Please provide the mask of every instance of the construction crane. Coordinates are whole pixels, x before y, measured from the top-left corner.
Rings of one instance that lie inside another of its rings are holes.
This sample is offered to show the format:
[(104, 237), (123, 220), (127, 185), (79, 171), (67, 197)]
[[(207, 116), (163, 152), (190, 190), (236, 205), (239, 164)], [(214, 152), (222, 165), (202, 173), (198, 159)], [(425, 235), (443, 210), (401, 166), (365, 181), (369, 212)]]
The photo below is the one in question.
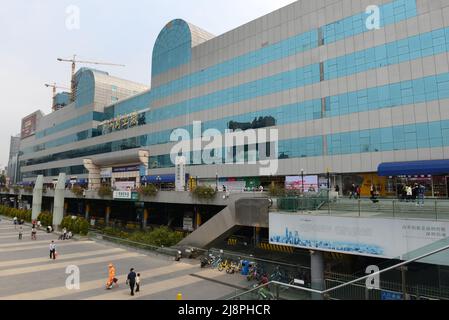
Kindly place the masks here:
[(115, 66), (126, 67), (124, 66), (126, 65), (103, 62), (89, 61), (76, 60), (76, 54), (75, 56), (74, 54), (73, 59), (66, 59), (58, 58), (57, 61), (64, 62), (68, 62), (72, 63), (71, 78), (71, 102), (75, 101), (76, 84), (75, 77), (76, 67), (76, 63), (88, 64), (99, 65)]
[(56, 107), (54, 101), (54, 100), (56, 96), (56, 91), (57, 89), (70, 90), (69, 88), (62, 86), (60, 86), (55, 83), (51, 84), (45, 84), (45, 87), (50, 88), (52, 88), (53, 94), (53, 99), (52, 110), (55, 111), (56, 111)]

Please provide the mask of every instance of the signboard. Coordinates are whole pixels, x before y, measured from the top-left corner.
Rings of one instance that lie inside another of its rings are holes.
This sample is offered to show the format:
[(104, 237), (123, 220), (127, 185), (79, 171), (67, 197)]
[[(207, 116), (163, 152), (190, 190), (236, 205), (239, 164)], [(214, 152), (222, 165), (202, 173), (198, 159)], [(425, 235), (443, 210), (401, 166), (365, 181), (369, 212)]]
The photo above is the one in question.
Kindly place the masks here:
[(100, 172), (100, 177), (103, 178), (111, 178), (112, 176), (112, 168), (102, 168)]
[(177, 157), (176, 158), (176, 164), (175, 171), (176, 169), (175, 185), (176, 191), (185, 191), (186, 181), (185, 172), (186, 162), (186, 158), (183, 156), (179, 156)]
[(36, 129), (37, 115), (38, 114), (34, 114), (22, 119), (21, 130), (21, 139), (24, 139), (35, 134)]
[(194, 231), (193, 224), (193, 218), (189, 216), (185, 216), (183, 220), (183, 229), (189, 231)]
[(270, 243), (308, 249), (318, 249), (324, 251), (379, 257), (390, 259), (395, 258), (400, 258), (404, 259), (406, 254), (434, 243), (448, 237), (449, 221), (428, 221), (396, 219), (338, 217), (276, 213), (272, 212), (269, 218), (269, 237)]
[(113, 194), (113, 199), (118, 200), (131, 200), (136, 201), (140, 198), (139, 197), (137, 192), (125, 191), (114, 191)]
[(119, 116), (113, 119), (108, 120), (104, 122), (100, 125), (103, 135), (117, 131), (128, 129), (133, 127), (145, 125), (146, 123), (146, 112), (136, 113), (138, 112), (134, 112), (127, 115)]
[(135, 188), (135, 181), (115, 181), (114, 185), (118, 192), (119, 191), (133, 191), (131, 190)]
[(115, 173), (133, 172), (140, 172), (140, 165), (136, 165), (132, 166), (118, 167), (112, 168), (112, 172)]
[(381, 300), (403, 300), (403, 295), (400, 293), (393, 292), (387, 291), (381, 291)]
[(303, 178), (300, 176), (287, 176), (285, 182), (285, 188), (288, 190), (303, 190), (302, 185), (304, 179), (304, 192), (317, 192), (318, 190), (318, 176), (314, 175), (309, 175), (311, 176), (304, 176)]
[(130, 200), (132, 196), (132, 192), (130, 191), (114, 191), (113, 194), (113, 198), (116, 199)]

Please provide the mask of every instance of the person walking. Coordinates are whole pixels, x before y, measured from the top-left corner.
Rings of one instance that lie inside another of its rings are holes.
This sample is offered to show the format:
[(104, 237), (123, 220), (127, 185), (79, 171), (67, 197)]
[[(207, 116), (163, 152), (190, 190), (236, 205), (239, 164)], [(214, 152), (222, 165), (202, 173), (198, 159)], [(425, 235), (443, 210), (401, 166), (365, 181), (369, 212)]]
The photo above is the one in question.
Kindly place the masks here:
[(18, 221), (17, 217), (14, 217), (13, 219), (13, 223), (15, 227), (16, 230), (18, 222)]
[(36, 238), (37, 232), (36, 227), (34, 224), (31, 231), (31, 240), (37, 240), (37, 236)]
[(352, 199), (352, 197), (355, 197), (356, 188), (355, 184), (352, 184), (350, 188), (350, 194), (349, 199)]
[(409, 184), (406, 188), (407, 199), (406, 202), (410, 202), (412, 200), (413, 192), (412, 188)]
[(141, 278), (140, 273), (137, 273), (136, 282), (136, 291), (134, 292), (140, 292), (140, 288)]
[(117, 284), (118, 280), (116, 277), (116, 271), (114, 266), (111, 262), (108, 267), (108, 280), (106, 285), (106, 289), (108, 290), (112, 289), (113, 285), (116, 284)]
[(19, 232), (18, 239), (21, 240), (22, 240), (23, 230), (22, 226), (19, 226)]
[(424, 185), (420, 184), (417, 191), (418, 202), (417, 202), (416, 206), (418, 206), (422, 207), (424, 204), (424, 200), (426, 189)]
[(51, 259), (55, 260), (56, 258), (56, 244), (52, 241), (49, 247), (50, 253), (50, 259)]
[(130, 286), (131, 294), (131, 296), (134, 296), (134, 290), (136, 283), (136, 278), (137, 276), (135, 272), (134, 273), (134, 268), (131, 268), (130, 271), (130, 273), (128, 274), (126, 283)]

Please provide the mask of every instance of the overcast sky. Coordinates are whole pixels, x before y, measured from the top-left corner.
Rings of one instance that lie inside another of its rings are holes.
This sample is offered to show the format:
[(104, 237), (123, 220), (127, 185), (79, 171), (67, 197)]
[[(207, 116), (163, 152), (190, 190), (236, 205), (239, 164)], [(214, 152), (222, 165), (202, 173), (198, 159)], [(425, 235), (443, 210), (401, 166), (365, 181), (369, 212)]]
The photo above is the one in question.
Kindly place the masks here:
[[(0, 119), (0, 167), (7, 166), (10, 136), (20, 132), (20, 119), (40, 108), (45, 114), (51, 111), (51, 89), (44, 88), (44, 83), (53, 82), (70, 87), (70, 64), (57, 62), (57, 57), (68, 58), (77, 53), (80, 59), (112, 62), (126, 65), (126, 67), (103, 67), (99, 68), (116, 76), (146, 84), (150, 84), (150, 58), (155, 40), (165, 24), (174, 18), (182, 18), (216, 35), (224, 33), (243, 24), (295, 1), (293, 0), (165, 0), (161, 1), (143, 0), (14, 0), (0, 3), (0, 97), (2, 112)], [(79, 8), (80, 16), (80, 29), (70, 30), (66, 26), (72, 6)]]

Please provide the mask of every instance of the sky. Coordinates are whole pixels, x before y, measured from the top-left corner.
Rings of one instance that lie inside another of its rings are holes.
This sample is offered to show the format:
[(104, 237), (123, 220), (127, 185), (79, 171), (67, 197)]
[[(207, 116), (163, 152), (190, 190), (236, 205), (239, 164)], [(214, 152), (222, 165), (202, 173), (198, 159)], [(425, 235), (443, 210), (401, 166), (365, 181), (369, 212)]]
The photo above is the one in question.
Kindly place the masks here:
[[(295, 1), (293, 0), (165, 0), (161, 1), (141, 0), (16, 0), (1, 2), (0, 10), (0, 102), (3, 112), (0, 118), (0, 168), (7, 166), (10, 136), (19, 134), (21, 118), (39, 109), (48, 114), (51, 110), (52, 89), (44, 87), (45, 83), (56, 83), (61, 86), (70, 87), (70, 64), (55, 61), (58, 57), (69, 58), (77, 53), (79, 59), (117, 63), (126, 67), (95, 67), (108, 72), (112, 75), (150, 85), (150, 59), (155, 40), (166, 23), (179, 17), (217, 35), (222, 34), (239, 26)], [(71, 18), (79, 9), (79, 21)]]

